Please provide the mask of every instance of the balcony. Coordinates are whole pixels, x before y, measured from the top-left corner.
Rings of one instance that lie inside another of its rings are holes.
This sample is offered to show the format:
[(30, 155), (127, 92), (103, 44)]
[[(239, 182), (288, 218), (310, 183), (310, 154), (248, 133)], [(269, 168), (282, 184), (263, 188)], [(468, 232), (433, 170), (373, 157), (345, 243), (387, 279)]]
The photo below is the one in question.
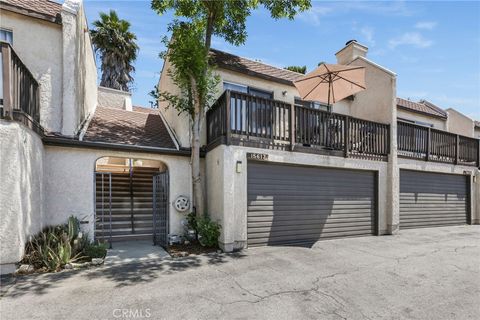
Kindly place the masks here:
[(480, 167), (479, 160), (479, 146), (480, 140), (473, 138), (463, 136), (444, 131), (400, 121), (398, 121), (397, 130), (397, 135), (398, 153), (399, 157), (428, 161), (465, 165)]
[(15, 120), (23, 123), (34, 130), (38, 133), (44, 133), (40, 125), (40, 108), (39, 87), (38, 83), (25, 65), (17, 55), (9, 43), (4, 42), (0, 42), (1, 49), (0, 62), (0, 118)]
[(390, 125), (355, 118), (348, 116), (304, 107), (297, 105), (293, 106), (285, 102), (257, 97), (243, 93), (226, 90), (207, 112), (207, 136), (208, 150), (220, 144), (230, 144), (254, 147), (295, 151), (374, 160), (386, 161), (390, 148)]

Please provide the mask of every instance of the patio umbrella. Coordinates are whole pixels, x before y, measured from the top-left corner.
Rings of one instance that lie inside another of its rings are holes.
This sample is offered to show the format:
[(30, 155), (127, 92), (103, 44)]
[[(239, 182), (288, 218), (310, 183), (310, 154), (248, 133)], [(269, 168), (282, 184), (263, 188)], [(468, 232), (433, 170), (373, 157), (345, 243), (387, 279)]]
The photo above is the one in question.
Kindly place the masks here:
[(294, 82), (294, 84), (299, 92), (302, 99), (310, 101), (318, 101), (326, 103), (329, 105), (341, 100), (356, 93), (366, 89), (365, 80), (365, 68), (360, 66), (350, 66), (334, 64), (321, 64), (318, 68), (307, 74), (302, 78)]

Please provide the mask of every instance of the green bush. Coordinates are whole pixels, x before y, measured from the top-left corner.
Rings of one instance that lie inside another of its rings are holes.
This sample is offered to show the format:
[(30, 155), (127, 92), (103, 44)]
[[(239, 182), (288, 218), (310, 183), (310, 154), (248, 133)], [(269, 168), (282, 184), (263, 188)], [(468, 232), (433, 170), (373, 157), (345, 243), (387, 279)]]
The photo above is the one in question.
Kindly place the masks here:
[(217, 222), (213, 221), (208, 217), (204, 217), (198, 218), (197, 216), (196, 221), (196, 225), (200, 244), (206, 247), (218, 247), (218, 239), (220, 235), (220, 231), (221, 227)]
[(108, 245), (109, 244), (105, 243), (92, 244), (94, 243), (87, 245), (84, 251), (85, 255), (90, 258), (92, 259), (97, 258), (103, 258), (106, 256), (107, 252)]
[(66, 224), (57, 226), (48, 227), (32, 238), (26, 245), (25, 255), (22, 262), (33, 265), (37, 269), (45, 268), (48, 271), (57, 271), (67, 264), (84, 258), (83, 253), (85, 247), (88, 243), (88, 239), (80, 232), (80, 224), (77, 218), (71, 216)]

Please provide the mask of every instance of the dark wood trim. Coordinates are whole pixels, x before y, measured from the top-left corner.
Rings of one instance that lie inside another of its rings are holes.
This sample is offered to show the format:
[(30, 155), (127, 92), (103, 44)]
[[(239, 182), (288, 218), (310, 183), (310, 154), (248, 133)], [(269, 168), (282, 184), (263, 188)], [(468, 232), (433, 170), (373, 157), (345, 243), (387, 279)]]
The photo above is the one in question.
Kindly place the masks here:
[(13, 106), (12, 102), (11, 81), (11, 68), (12, 62), (11, 51), (10, 46), (5, 44), (6, 43), (1, 43), (2, 63), (3, 95), (3, 117), (6, 119), (13, 119)]
[[(156, 154), (169, 155), (191, 157), (191, 149), (168, 149), (152, 147), (139, 146), (116, 144), (111, 143), (97, 142), (83, 141), (61, 137), (45, 136), (42, 140), (45, 145), (50, 146), (68, 147), (75, 148), (85, 148), (107, 150), (119, 151), (134, 152)], [(200, 153), (201, 158), (205, 156), (205, 151), (202, 150)]]
[(226, 144), (228, 145), (230, 144), (231, 136), (231, 94), (229, 89), (228, 91), (227, 89), (225, 98), (226, 100)]

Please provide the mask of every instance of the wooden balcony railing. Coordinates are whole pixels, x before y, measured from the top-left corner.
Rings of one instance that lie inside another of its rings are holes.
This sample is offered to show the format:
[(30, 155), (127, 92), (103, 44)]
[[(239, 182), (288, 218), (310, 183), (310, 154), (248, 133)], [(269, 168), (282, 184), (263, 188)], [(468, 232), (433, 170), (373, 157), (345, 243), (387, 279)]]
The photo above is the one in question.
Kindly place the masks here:
[(12, 48), (11, 45), (5, 42), (0, 42), (1, 48), (1, 87), (0, 116), (3, 118), (12, 119), (23, 122), (38, 129), (40, 118), (40, 110), (39, 87), (38, 83), (28, 69), (20, 59)]
[(467, 137), (440, 130), (401, 121), (398, 121), (397, 130), (397, 135), (398, 153), (400, 157), (410, 158), (428, 161), (432, 161), (456, 164), (471, 165), (479, 167), (479, 140), (474, 138)]
[(390, 144), (389, 137), (389, 125), (368, 121), (334, 113), (298, 106), (293, 106), (285, 102), (257, 97), (248, 94), (226, 90), (222, 95), (212, 106), (207, 113), (207, 141), (210, 149), (219, 144), (234, 144), (266, 148), (295, 150), (348, 157), (354, 157), (378, 160), (386, 160), (389, 153)]

